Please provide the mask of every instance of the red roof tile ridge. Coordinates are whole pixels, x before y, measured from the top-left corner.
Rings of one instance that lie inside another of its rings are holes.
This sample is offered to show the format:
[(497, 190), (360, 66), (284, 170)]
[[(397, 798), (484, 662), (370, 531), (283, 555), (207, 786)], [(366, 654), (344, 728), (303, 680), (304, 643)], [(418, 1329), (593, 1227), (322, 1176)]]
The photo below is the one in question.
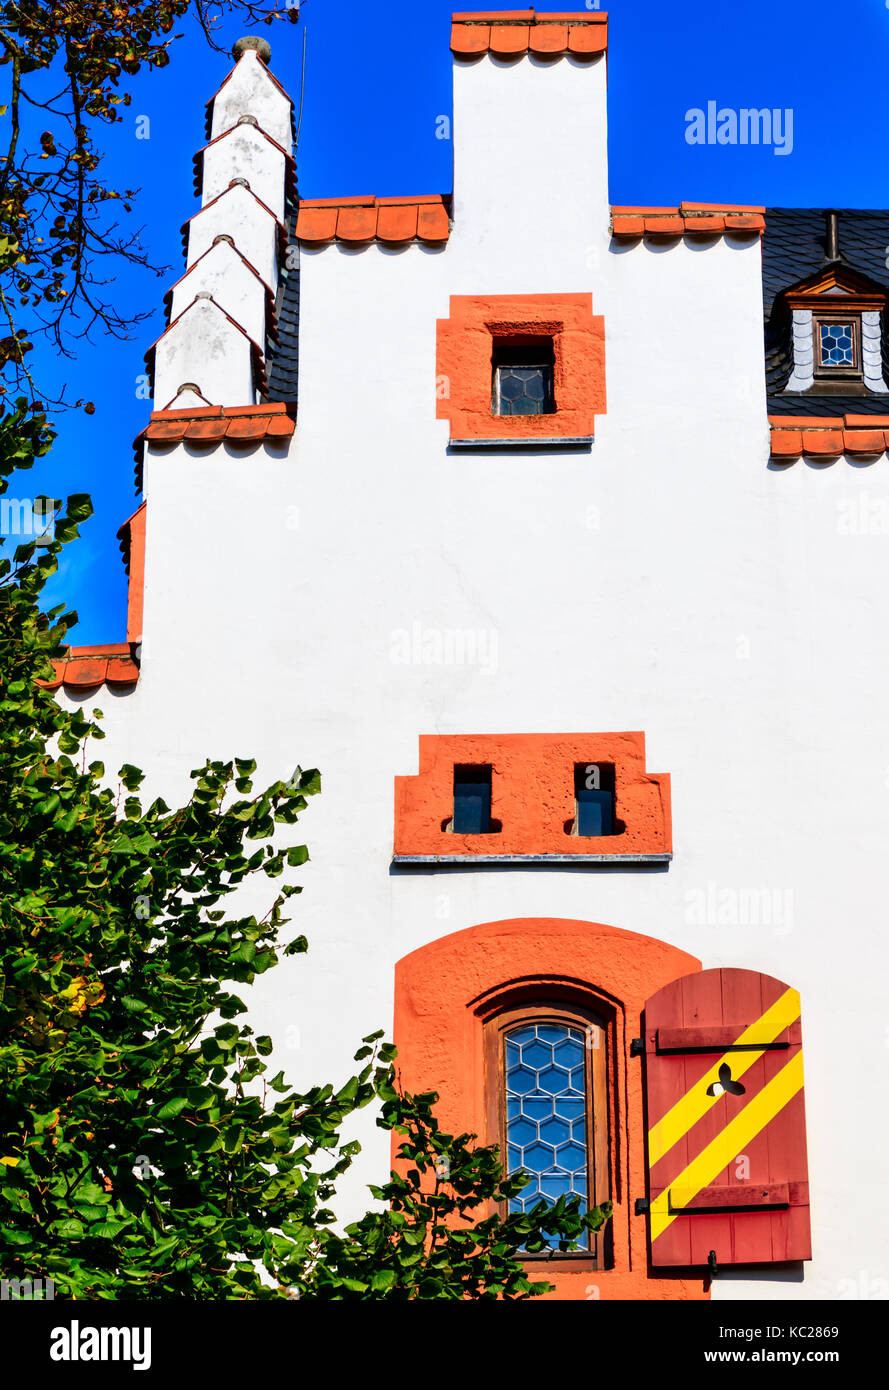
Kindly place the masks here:
[(650, 216), (705, 216), (711, 213), (742, 214), (747, 213), (763, 215), (765, 211), (765, 207), (744, 205), (691, 203), (684, 202), (678, 205), (672, 206), (611, 205), (611, 214), (624, 216), (636, 214)]
[(309, 208), (369, 207), (392, 206), (407, 206), (446, 203), (448, 194), (428, 194), (426, 195), (412, 195), (379, 197), (375, 195), (347, 196), (330, 198), (300, 198), (299, 206)]
[(69, 646), (66, 650), (66, 659), (90, 656), (117, 655), (130, 655), (130, 644), (124, 641), (110, 644), (87, 644), (79, 646)]
[(874, 427), (884, 429), (889, 428), (889, 415), (866, 415), (846, 414), (844, 418), (846, 428), (855, 429), (869, 429)]
[(538, 25), (571, 23), (578, 24), (601, 24), (607, 22), (607, 12), (602, 11), (548, 12), (538, 12), (530, 10), (466, 12), (452, 13), (452, 22), (456, 24)]
[(698, 213), (705, 214), (709, 212), (743, 213), (764, 214), (766, 210), (765, 205), (737, 205), (726, 203), (710, 203), (688, 202), (683, 201), (679, 206), (681, 211), (690, 215)]
[(816, 429), (821, 428), (834, 430), (843, 428), (844, 422), (844, 417), (789, 415), (769, 415), (769, 423), (779, 428), (790, 429)]

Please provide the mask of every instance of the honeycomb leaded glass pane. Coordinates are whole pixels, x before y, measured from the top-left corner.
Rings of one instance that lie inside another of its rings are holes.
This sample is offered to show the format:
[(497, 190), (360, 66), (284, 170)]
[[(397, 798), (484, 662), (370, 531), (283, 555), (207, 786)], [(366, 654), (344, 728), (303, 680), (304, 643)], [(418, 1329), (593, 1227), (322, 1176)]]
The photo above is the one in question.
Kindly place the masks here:
[(553, 412), (553, 373), (551, 365), (504, 365), (496, 367), (495, 412), (501, 415), (534, 415)]
[[(587, 1159), (585, 1080), (586, 1035), (581, 1029), (558, 1023), (526, 1024), (509, 1032), (505, 1040), (506, 1124), (508, 1173), (524, 1169), (531, 1180), (518, 1197), (510, 1201), (511, 1212), (529, 1211), (541, 1200), (551, 1206), (562, 1194), (581, 1197), (581, 1211), (586, 1210), (588, 1164)], [(559, 1240), (553, 1237), (549, 1243), (557, 1249)]]
[(852, 323), (819, 323), (821, 366), (826, 367), (854, 367), (854, 348)]

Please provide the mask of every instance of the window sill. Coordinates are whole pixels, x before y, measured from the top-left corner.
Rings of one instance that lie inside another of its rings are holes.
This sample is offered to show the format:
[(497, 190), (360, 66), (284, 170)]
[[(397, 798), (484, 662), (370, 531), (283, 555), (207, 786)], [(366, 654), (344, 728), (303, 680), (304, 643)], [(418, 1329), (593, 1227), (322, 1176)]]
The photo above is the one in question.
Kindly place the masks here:
[(449, 438), (449, 447), (459, 449), (479, 449), (488, 448), (511, 449), (544, 448), (556, 449), (565, 447), (578, 448), (590, 448), (595, 438), (592, 434), (581, 436), (522, 436), (465, 439)]
[(586, 854), (582, 853), (564, 854), (549, 853), (531, 854), (494, 854), (472, 853), (437, 855), (415, 855), (395, 854), (392, 858), (392, 864), (414, 864), (429, 863), (433, 864), (510, 863), (568, 864), (587, 863), (660, 863), (672, 861), (672, 852), (658, 853), (610, 853)]

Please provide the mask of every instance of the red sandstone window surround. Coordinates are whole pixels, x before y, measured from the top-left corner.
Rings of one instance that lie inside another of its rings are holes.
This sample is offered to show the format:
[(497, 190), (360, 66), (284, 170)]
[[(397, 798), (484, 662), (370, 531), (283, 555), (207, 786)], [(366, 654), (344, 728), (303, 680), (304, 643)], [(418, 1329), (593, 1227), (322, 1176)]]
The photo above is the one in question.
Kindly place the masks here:
[[(449, 420), (451, 447), (546, 445), (553, 446), (589, 445), (594, 438), (596, 416), (606, 412), (604, 318), (594, 315), (591, 293), (555, 295), (450, 296), (450, 317), (437, 323), (436, 417)], [(544, 372), (544, 410), (506, 413), (499, 407), (498, 376), (507, 344), (519, 358), (537, 357)]]
[(395, 778), (394, 862), (442, 864), (468, 862), (666, 862), (673, 858), (669, 775), (646, 772), (643, 733), (590, 733), (586, 734), (434, 735), (420, 737), (419, 774)]
[[(397, 1046), (399, 1080), (408, 1091), (434, 1090), (440, 1096), (436, 1108), (442, 1126), (450, 1132), (479, 1135), (479, 1142), (501, 1142), (490, 1084), (486, 1084), (486, 1054), (490, 1058), (497, 1045), (488, 1041), (499, 1024), (539, 1017), (548, 1006), (566, 1021), (603, 1026), (608, 1152), (601, 1145), (592, 1157), (598, 1159), (597, 1194), (606, 1189), (615, 1209), (600, 1250), (579, 1256), (559, 1255), (543, 1271), (539, 1261), (529, 1261), (529, 1274), (546, 1277), (556, 1286), (552, 1297), (563, 1300), (669, 1298), (683, 1300), (709, 1298), (708, 1280), (700, 1271), (650, 1271), (644, 1214), (636, 1214), (636, 1199), (646, 1196), (645, 1123), (642, 1059), (631, 1052), (631, 1041), (642, 1034), (642, 1012), (646, 998), (678, 978), (700, 969), (700, 962), (666, 942), (592, 922), (539, 918), (491, 922), (445, 936), (405, 956), (396, 966), (394, 1040)], [(599, 1179), (607, 1172), (609, 1188), (598, 1188)], [(493, 1081), (494, 1062), (488, 1061), (487, 1078)], [(400, 1163), (393, 1138), (393, 1165)]]

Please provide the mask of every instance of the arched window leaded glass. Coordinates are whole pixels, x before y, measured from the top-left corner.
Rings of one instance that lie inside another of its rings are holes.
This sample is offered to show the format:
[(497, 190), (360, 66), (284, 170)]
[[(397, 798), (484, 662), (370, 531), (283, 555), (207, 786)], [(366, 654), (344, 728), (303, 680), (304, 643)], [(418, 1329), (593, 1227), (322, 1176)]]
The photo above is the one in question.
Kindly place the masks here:
[[(608, 1059), (608, 1026), (592, 1014), (553, 1002), (508, 1009), (487, 1021), (487, 1061), (489, 1134), (499, 1134), (506, 1173), (525, 1172), (529, 1180), (520, 1194), (509, 1202), (512, 1212), (529, 1212), (540, 1200), (550, 1206), (563, 1196), (578, 1198), (582, 1212), (610, 1197)], [(591, 1261), (593, 1267), (601, 1267), (603, 1236), (584, 1234), (570, 1251), (560, 1250), (558, 1238), (551, 1239), (552, 1257)]]
[(505, 1037), (505, 1080), (507, 1167), (510, 1173), (523, 1169), (531, 1179), (523, 1192), (510, 1203), (512, 1211), (530, 1210), (541, 1199), (550, 1205), (563, 1195), (580, 1197), (582, 1210), (586, 1210), (588, 1193), (587, 1104), (586, 1066), (587, 1032), (562, 1022), (528, 1023), (509, 1031)]

